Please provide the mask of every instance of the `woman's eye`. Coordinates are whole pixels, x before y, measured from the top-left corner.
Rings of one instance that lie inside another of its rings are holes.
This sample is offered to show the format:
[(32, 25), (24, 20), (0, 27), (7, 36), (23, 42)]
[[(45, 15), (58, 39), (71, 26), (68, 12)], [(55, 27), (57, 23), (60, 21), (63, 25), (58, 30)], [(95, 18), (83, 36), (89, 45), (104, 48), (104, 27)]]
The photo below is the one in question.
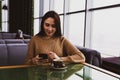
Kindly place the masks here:
[(46, 26), (51, 26), (47, 23), (45, 23)]
[(55, 28), (55, 27), (54, 23), (53, 25), (48, 24), (50, 23), (45, 23), (45, 26), (49, 27), (50, 26), (54, 28)]
[(53, 28), (55, 28), (55, 25), (52, 25)]

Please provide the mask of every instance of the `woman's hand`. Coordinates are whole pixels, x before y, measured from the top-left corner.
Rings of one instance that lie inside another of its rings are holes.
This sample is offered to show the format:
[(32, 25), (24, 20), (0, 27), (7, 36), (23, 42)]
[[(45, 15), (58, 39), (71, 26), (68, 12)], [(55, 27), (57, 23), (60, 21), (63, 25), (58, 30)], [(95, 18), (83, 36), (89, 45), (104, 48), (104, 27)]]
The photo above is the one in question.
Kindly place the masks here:
[(49, 62), (49, 60), (47, 59), (40, 59), (39, 55), (35, 56), (37, 57), (32, 58), (33, 65), (34, 64), (39, 65), (40, 64)]
[(61, 58), (57, 55), (55, 54), (57, 53), (51, 52), (50, 52), (46, 55), (48, 55), (49, 59), (46, 59), (40, 60), (40, 58), (38, 54), (36, 57), (32, 58), (32, 63), (38, 65), (41, 63), (45, 63), (49, 62), (54, 59), (59, 59)]
[(60, 59), (60, 58), (57, 54), (53, 52), (50, 52), (49, 51), (48, 56), (51, 60), (56, 59)]
[(35, 56), (37, 57), (32, 58), (32, 62), (33, 64), (37, 64), (38, 66), (39, 62), (39, 58), (40, 60), (39, 55)]

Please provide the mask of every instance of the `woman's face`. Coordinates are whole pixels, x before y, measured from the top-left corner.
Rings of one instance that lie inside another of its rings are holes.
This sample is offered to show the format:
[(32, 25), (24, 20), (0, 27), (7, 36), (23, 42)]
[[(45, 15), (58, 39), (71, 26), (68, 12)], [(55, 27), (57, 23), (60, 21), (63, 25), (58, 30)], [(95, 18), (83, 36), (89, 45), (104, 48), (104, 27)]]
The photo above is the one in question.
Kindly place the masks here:
[(44, 22), (44, 31), (47, 36), (48, 37), (52, 37), (56, 31), (55, 22), (54, 24), (54, 19), (50, 17), (51, 18), (47, 18)]

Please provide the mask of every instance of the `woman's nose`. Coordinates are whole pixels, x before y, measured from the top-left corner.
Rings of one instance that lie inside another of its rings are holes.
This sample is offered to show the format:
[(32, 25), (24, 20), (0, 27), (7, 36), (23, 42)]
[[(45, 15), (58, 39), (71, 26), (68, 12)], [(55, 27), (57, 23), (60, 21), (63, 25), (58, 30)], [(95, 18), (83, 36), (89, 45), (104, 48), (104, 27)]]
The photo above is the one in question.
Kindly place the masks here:
[(52, 29), (51, 25), (48, 29), (49, 30), (51, 31)]

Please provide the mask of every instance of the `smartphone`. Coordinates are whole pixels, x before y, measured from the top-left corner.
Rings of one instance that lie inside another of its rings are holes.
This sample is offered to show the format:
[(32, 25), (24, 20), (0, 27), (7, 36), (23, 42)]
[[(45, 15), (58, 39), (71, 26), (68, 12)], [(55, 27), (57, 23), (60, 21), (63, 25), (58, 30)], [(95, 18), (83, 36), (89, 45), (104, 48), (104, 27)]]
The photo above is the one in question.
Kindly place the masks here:
[(48, 59), (48, 55), (44, 53), (40, 53), (39, 56), (40, 59)]

